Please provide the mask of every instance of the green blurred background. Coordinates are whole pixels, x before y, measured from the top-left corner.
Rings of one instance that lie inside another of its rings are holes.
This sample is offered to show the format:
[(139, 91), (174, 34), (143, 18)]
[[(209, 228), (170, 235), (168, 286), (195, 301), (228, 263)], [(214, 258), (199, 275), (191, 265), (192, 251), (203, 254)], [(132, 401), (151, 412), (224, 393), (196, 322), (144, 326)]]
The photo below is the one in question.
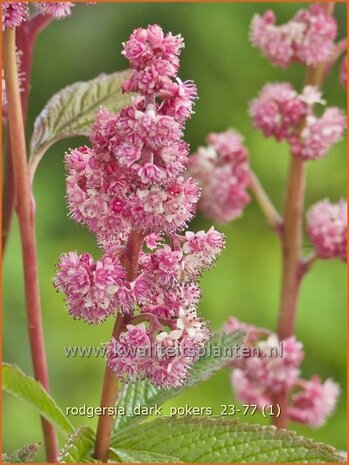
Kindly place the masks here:
[[(61, 88), (78, 80), (88, 80), (101, 73), (124, 69), (128, 65), (120, 55), (121, 45), (135, 28), (158, 22), (165, 30), (183, 34), (186, 46), (182, 54), (181, 79), (192, 79), (197, 83), (199, 95), (195, 114), (187, 126), (186, 137), (193, 149), (204, 142), (208, 132), (234, 127), (243, 134), (250, 152), (251, 163), (277, 207), (282, 209), (286, 175), (289, 158), (286, 145), (264, 139), (258, 131), (252, 129), (246, 105), (266, 82), (289, 80), (300, 90), (304, 77), (304, 68), (295, 64), (285, 71), (271, 66), (248, 41), (249, 24), (254, 12), (262, 12), (272, 5), (265, 3), (174, 3), (168, 4), (136, 3), (100, 3), (94, 6), (78, 5), (70, 18), (55, 22), (40, 36), (35, 50), (28, 130), (29, 136), (35, 118), (50, 97)], [(65, 201), (65, 177), (63, 159), (65, 150), (84, 142), (78, 139), (59, 143), (49, 150), (39, 168), (35, 182), (38, 250), (44, 325), (52, 394), (61, 407), (87, 405), (98, 406), (105, 362), (100, 358), (83, 359), (65, 358), (63, 349), (65, 345), (96, 345), (109, 339), (113, 321), (95, 327), (71, 320), (64, 308), (63, 298), (56, 293), (51, 283), (55, 263), (62, 252), (76, 249), (80, 252), (89, 251), (97, 257), (99, 253), (94, 240), (87, 230), (68, 219)], [(257, 325), (275, 328), (280, 286), (280, 254), (278, 240), (268, 228), (256, 204), (252, 202), (241, 219), (219, 229), (227, 235), (227, 246), (214, 269), (206, 273), (202, 279), (203, 298), (198, 310), (218, 329), (230, 315)], [(331, 377), (339, 382), (343, 393), (337, 410), (324, 427), (314, 431), (292, 424), (293, 429), (342, 449), (346, 448), (346, 410), (345, 406), (346, 376), (346, 277), (344, 263), (335, 260), (318, 263), (305, 280), (301, 292), (296, 335), (304, 343), (306, 356), (302, 369), (304, 377), (308, 378), (315, 373), (324, 378)], [(27, 373), (32, 373), (25, 319), (20, 246), (17, 225), (14, 221), (8, 249), (4, 259), (4, 313), (3, 356), (5, 361), (16, 363)], [(346, 194), (346, 144), (342, 142), (332, 149), (326, 158), (308, 165), (306, 207), (326, 196), (334, 201)], [(4, 450), (11, 451), (27, 442), (41, 439), (39, 417), (29, 406), (5, 395), (3, 412)], [(225, 370), (195, 388), (190, 389), (173, 401), (175, 405), (212, 406), (218, 414), (220, 404), (234, 402), (229, 380), (229, 370)], [(338, 63), (325, 85), (325, 98), (329, 103), (345, 108), (345, 90), (338, 84)], [(280, 2), (272, 6), (281, 22), (286, 21), (301, 5)], [(346, 5), (337, 4), (335, 14), (339, 24), (339, 37), (345, 37)], [(209, 227), (211, 223), (199, 215), (190, 227), (194, 230)], [(75, 426), (88, 423), (95, 427), (96, 419), (71, 417)], [(243, 420), (266, 423), (260, 415)], [(311, 247), (305, 245), (305, 254)]]

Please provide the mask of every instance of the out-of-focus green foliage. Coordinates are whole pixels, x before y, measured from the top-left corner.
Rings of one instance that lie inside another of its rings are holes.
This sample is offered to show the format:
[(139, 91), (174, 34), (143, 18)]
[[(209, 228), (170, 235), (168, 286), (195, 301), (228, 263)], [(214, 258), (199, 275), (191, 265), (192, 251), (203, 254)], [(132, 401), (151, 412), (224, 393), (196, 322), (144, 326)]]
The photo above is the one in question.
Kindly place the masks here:
[[(187, 125), (186, 138), (194, 149), (204, 142), (207, 133), (234, 127), (243, 133), (250, 152), (251, 163), (277, 207), (282, 209), (286, 175), (289, 158), (286, 145), (264, 139), (251, 125), (247, 112), (247, 102), (256, 95), (264, 82), (289, 80), (300, 90), (304, 77), (304, 69), (297, 64), (285, 71), (271, 66), (248, 42), (249, 21), (255, 12), (262, 12), (272, 5), (257, 3), (171, 3), (162, 4), (140, 3), (131, 4), (101, 3), (94, 6), (78, 5), (70, 18), (54, 22), (39, 38), (34, 56), (33, 77), (28, 128), (30, 136), (34, 119), (52, 95), (61, 88), (78, 80), (88, 80), (101, 73), (125, 69), (128, 63), (120, 56), (121, 44), (136, 27), (157, 23), (167, 30), (184, 35), (186, 46), (182, 53), (181, 79), (192, 79), (197, 83), (200, 98), (196, 106), (196, 113)], [(60, 406), (98, 406), (104, 367), (102, 358), (65, 358), (64, 345), (96, 345), (109, 339), (113, 321), (95, 327), (71, 320), (65, 311), (62, 297), (55, 292), (51, 280), (58, 257), (63, 251), (75, 250), (99, 254), (93, 237), (67, 217), (63, 160), (65, 150), (85, 141), (78, 139), (59, 143), (48, 151), (38, 170), (35, 185), (38, 249), (44, 324), (52, 394)], [(252, 201), (242, 218), (220, 229), (227, 235), (227, 246), (214, 269), (206, 273), (202, 280), (203, 296), (199, 311), (217, 328), (231, 315), (258, 325), (275, 328), (280, 284), (280, 252), (277, 238), (268, 228), (256, 204)], [(346, 294), (344, 265), (336, 260), (318, 263), (306, 278), (301, 292), (297, 325), (297, 336), (304, 343), (306, 355), (303, 367), (303, 376), (308, 377), (315, 373), (338, 380), (345, 394), (346, 364)], [(17, 225), (15, 221), (4, 261), (4, 361), (18, 364), (25, 373), (32, 373), (26, 330), (20, 245)], [(325, 196), (335, 201), (346, 193), (346, 144), (342, 142), (332, 149), (326, 159), (308, 163), (307, 207)], [(25, 443), (41, 440), (40, 420), (30, 407), (4, 395), (4, 451), (12, 451)], [(223, 370), (208, 381), (188, 390), (172, 401), (174, 405), (210, 406), (219, 414), (221, 404), (235, 402), (230, 386), (228, 370)], [(345, 397), (343, 393), (336, 412), (324, 427), (315, 431), (292, 424), (293, 429), (344, 450), (346, 433)], [(325, 98), (330, 103), (345, 108), (345, 92), (338, 82), (338, 63), (325, 85)], [(302, 4), (279, 2), (273, 6), (280, 20), (286, 21)], [(336, 4), (340, 38), (345, 36), (345, 4)], [(84, 424), (96, 426), (96, 418), (69, 417), (74, 426)], [(195, 230), (209, 227), (211, 222), (199, 216), (190, 227)], [(260, 414), (243, 420), (266, 423)]]

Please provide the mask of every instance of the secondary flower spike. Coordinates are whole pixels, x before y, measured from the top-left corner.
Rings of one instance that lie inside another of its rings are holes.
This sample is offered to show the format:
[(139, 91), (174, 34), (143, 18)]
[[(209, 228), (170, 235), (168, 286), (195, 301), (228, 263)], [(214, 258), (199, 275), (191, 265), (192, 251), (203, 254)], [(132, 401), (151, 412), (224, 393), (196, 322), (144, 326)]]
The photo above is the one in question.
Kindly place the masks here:
[(242, 366), (233, 370), (231, 379), (238, 399), (243, 402), (255, 404), (262, 409), (265, 404), (272, 405), (272, 395), (281, 393), (292, 387), (298, 378), (300, 373), (299, 367), (304, 357), (303, 348), (302, 344), (293, 336), (282, 341), (282, 356), (279, 354), (281, 346), (279, 341), (276, 335), (272, 335), (265, 341), (258, 342), (258, 347), (260, 351), (260, 356), (252, 356), (245, 359)]
[(229, 333), (241, 329), (247, 332), (244, 347), (246, 356), (239, 358), (234, 358), (231, 363), (231, 382), (237, 399), (245, 404), (255, 405), (261, 410), (268, 406), (272, 405), (274, 396), (284, 393), (290, 393), (286, 407), (288, 417), (293, 421), (315, 427), (321, 427), (334, 410), (339, 396), (339, 386), (329, 378), (321, 385), (321, 380), (316, 375), (309, 381), (302, 379), (300, 367), (304, 357), (303, 345), (293, 336), (282, 341), (274, 334), (269, 331), (241, 322), (232, 316), (226, 323), (225, 331)]
[[(59, 263), (55, 283), (58, 290), (66, 295), (68, 311), (73, 317), (96, 324), (119, 311), (127, 323), (118, 340), (112, 339), (108, 345), (108, 365), (118, 377), (126, 381), (146, 378), (161, 388), (180, 387), (186, 380), (191, 366), (202, 353), (202, 348), (212, 336), (207, 323), (198, 314), (196, 309), (201, 294), (198, 281), (204, 270), (211, 267), (224, 246), (224, 237), (212, 228), (207, 231), (181, 233), (194, 215), (200, 192), (195, 180), (186, 176), (189, 146), (183, 139), (184, 124), (193, 112), (192, 107), (197, 94), (195, 84), (190, 81), (181, 82), (177, 76), (183, 40), (180, 36), (165, 34), (159, 26), (153, 25), (145, 29), (136, 29), (124, 46), (123, 54), (129, 61), (134, 73), (122, 86), (125, 93), (136, 93), (127, 105), (117, 114), (102, 108), (98, 110), (90, 135), (92, 147), (83, 146), (69, 151), (66, 157), (67, 177), (67, 199), (72, 218), (88, 227), (95, 236), (104, 254), (96, 263), (89, 254), (78, 255), (74, 252), (63, 255)], [(124, 263), (124, 256), (130, 235), (135, 233), (144, 240), (139, 256), (136, 276), (130, 282)]]
[(250, 170), (248, 162), (248, 152), (246, 148), (243, 144), (242, 136), (236, 131), (231, 129), (221, 133), (210, 133), (207, 139), (208, 146), (199, 148), (190, 158), (189, 167), (189, 172), (199, 183), (202, 190), (199, 206), (204, 215), (220, 223), (226, 223), (242, 215), (243, 211), (250, 199), (247, 189), (250, 184)]

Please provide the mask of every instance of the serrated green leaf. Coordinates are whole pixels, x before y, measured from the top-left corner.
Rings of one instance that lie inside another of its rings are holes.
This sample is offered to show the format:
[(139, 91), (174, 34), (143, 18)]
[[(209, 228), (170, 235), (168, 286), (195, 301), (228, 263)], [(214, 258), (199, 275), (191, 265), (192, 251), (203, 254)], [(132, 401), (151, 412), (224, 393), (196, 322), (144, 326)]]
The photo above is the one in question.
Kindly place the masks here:
[(128, 78), (130, 74), (129, 69), (111, 74), (102, 74), (94, 79), (88, 81), (75, 83), (64, 88), (54, 95), (48, 102), (37, 118), (34, 124), (34, 129), (31, 140), (31, 147), (29, 164), (29, 168), (32, 178), (38, 164), (47, 150), (57, 141), (75, 136), (88, 136), (96, 111), (101, 105), (111, 111), (119, 111), (122, 107), (130, 102), (130, 96), (121, 93), (121, 85), (124, 80)]
[(215, 336), (211, 344), (211, 348), (220, 348), (217, 352), (221, 352), (221, 356), (214, 356), (207, 353), (193, 366), (189, 380), (184, 387), (180, 389), (162, 390), (156, 388), (150, 383), (146, 381), (140, 381), (133, 383), (125, 384), (122, 388), (118, 403), (118, 407), (124, 409), (126, 415), (121, 415), (117, 416), (115, 421), (114, 430), (128, 426), (144, 419), (141, 415), (134, 416), (134, 408), (141, 406), (145, 406), (150, 407), (156, 404), (161, 404), (178, 395), (187, 387), (191, 387), (209, 378), (216, 372), (228, 364), (232, 360), (228, 353), (224, 353), (226, 348), (230, 348), (242, 342), (244, 334), (241, 332), (237, 332), (228, 334), (223, 331), (219, 331)]
[(36, 381), (31, 377), (23, 373), (17, 366), (5, 363), (2, 363), (2, 370), (3, 390), (8, 393), (27, 402), (39, 411), (41, 415), (58, 427), (64, 432), (70, 434), (73, 430), (72, 425), (52, 398), (45, 390), (40, 383)]
[(114, 462), (114, 458), (118, 463), (178, 463), (178, 460), (174, 457), (164, 454), (155, 453), (155, 452), (150, 453), (147, 451), (142, 450), (142, 451), (123, 450), (119, 448), (117, 451), (110, 449), (109, 456), (110, 460)]
[(252, 424), (239, 424), (236, 420), (204, 418), (193, 418), (178, 419), (158, 419), (147, 424), (137, 425), (119, 431), (112, 439), (112, 446), (116, 454), (125, 451), (137, 452), (147, 454), (164, 454), (173, 457), (181, 462), (200, 463), (291, 463), (339, 463), (343, 461), (334, 448), (297, 435), (294, 431), (278, 430), (272, 426), (263, 426)]
[(35, 442), (33, 443), (27, 444), (22, 448), (17, 450), (10, 454), (2, 453), (2, 463), (30, 463), (37, 453), (40, 447), (40, 443)]
[(75, 431), (69, 436), (67, 444), (63, 448), (58, 458), (59, 463), (97, 463), (99, 462), (91, 457), (94, 451), (95, 439), (95, 433), (90, 427), (84, 426), (79, 428)]
[[(100, 463), (99, 461), (93, 458), (95, 443), (95, 433), (90, 427), (84, 426), (79, 428), (70, 435), (67, 443), (63, 448), (58, 458), (58, 463)], [(176, 457), (172, 457), (167, 454), (160, 454), (155, 452), (124, 450), (119, 449), (116, 451), (111, 448), (110, 447), (108, 456), (109, 458), (108, 462), (119, 463), (141, 463), (145, 461), (151, 463), (177, 463)]]

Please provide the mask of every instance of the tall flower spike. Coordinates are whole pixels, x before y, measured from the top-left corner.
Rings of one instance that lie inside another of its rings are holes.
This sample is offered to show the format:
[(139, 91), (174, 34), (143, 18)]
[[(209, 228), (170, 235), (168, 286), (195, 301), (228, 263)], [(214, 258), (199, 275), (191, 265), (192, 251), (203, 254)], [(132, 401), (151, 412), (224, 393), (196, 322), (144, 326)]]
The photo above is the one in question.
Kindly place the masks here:
[(311, 207), (307, 215), (307, 231), (310, 239), (315, 249), (316, 254), (321, 258), (325, 259), (338, 257), (344, 261), (347, 261), (347, 202), (342, 200), (335, 204), (331, 203), (327, 198), (317, 203)]
[[(105, 254), (96, 263), (88, 253), (78, 256), (75, 252), (62, 256), (55, 281), (57, 289), (66, 295), (68, 311), (73, 317), (82, 319), (90, 323), (98, 323), (119, 310), (129, 323), (118, 339), (108, 343), (108, 365), (118, 377), (125, 381), (147, 378), (155, 385), (162, 388), (179, 387), (185, 382), (190, 368), (211, 336), (207, 323), (198, 316), (196, 308), (201, 295), (198, 281), (202, 272), (212, 266), (224, 245), (224, 237), (212, 228), (206, 232), (179, 234), (194, 214), (199, 197), (199, 188), (192, 178), (185, 177), (189, 148), (183, 140), (184, 121), (191, 116), (193, 103), (196, 96), (196, 86), (190, 81), (181, 82), (177, 77), (180, 50), (184, 44), (180, 36), (165, 35), (159, 26), (150, 26), (145, 29), (136, 29), (124, 46), (123, 55), (128, 58), (134, 70), (131, 78), (123, 84), (123, 92), (139, 92), (117, 115), (102, 108), (97, 112), (90, 136), (92, 147), (83, 146), (69, 151), (66, 157), (67, 177), (67, 198), (72, 218), (86, 225), (95, 235)], [(143, 237), (147, 249), (140, 251), (137, 275), (131, 283), (122, 264), (130, 231)], [(231, 154), (231, 147), (224, 157), (236, 156), (236, 177), (243, 169), (244, 154), (236, 141), (236, 154)], [(212, 141), (225, 150), (223, 140)]]
[[(199, 196), (199, 189), (194, 181), (181, 176), (187, 164), (188, 146), (182, 139), (184, 122), (192, 112), (191, 108), (196, 94), (195, 84), (189, 83), (173, 82), (170, 78), (175, 77), (179, 66), (178, 54), (182, 46), (182, 40), (179, 36), (165, 35), (159, 26), (150, 26), (146, 29), (137, 29), (124, 45), (124, 53), (134, 68), (134, 72), (130, 79), (124, 83), (124, 91), (139, 91), (141, 95), (137, 97), (117, 115), (102, 109), (98, 111), (91, 135), (93, 150), (82, 148), (70, 152), (67, 157), (69, 191), (68, 198), (73, 218), (83, 222), (103, 240), (113, 231), (115, 236), (125, 237), (133, 227), (146, 235), (154, 233), (171, 233), (184, 228), (193, 216)], [(160, 68), (156, 85), (145, 83), (139, 72), (150, 65)], [(82, 164), (78, 164), (74, 161), (81, 156)], [(129, 80), (134, 84), (130, 89)]]
[(294, 17), (288, 22), (277, 27), (275, 14), (270, 10), (264, 13), (263, 16), (255, 15), (252, 21), (250, 38), (253, 45), (261, 50), (264, 55), (269, 59), (272, 64), (285, 68), (294, 62), (299, 62), (309, 66), (314, 66), (326, 60), (330, 57), (333, 50), (337, 29), (336, 21), (331, 17), (327, 16), (322, 4), (311, 4), (307, 10), (303, 9), (298, 11)]
[(204, 215), (220, 223), (226, 223), (242, 215), (244, 209), (249, 202), (250, 198), (246, 191), (250, 183), (250, 171), (248, 163), (248, 153), (246, 148), (243, 144), (242, 136), (236, 130), (229, 130), (222, 133), (213, 133), (209, 135), (207, 139), (208, 147), (201, 147), (190, 157), (189, 168), (189, 173), (199, 182), (202, 192), (199, 206)]

